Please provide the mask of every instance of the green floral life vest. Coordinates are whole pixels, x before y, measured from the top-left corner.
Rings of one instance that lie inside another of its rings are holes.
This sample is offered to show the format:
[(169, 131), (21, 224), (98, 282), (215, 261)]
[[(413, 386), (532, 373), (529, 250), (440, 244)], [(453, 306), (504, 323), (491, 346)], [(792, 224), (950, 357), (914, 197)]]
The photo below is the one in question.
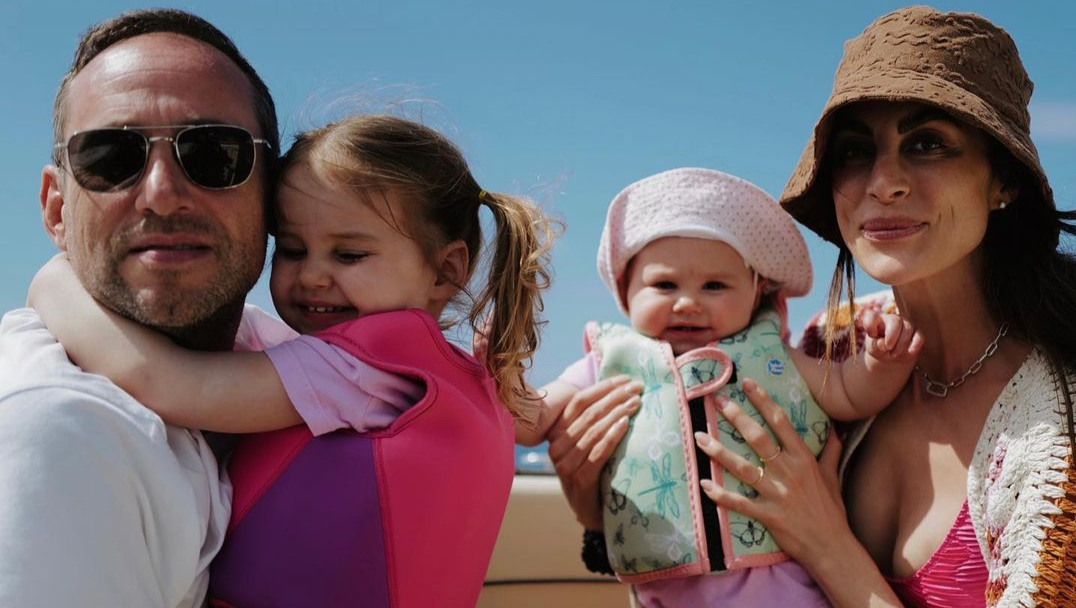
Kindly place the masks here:
[(641, 409), (630, 420), (629, 429), (603, 471), (600, 479), (604, 531), (611, 565), (623, 582), (644, 582), (777, 563), (787, 559), (766, 528), (756, 520), (717, 506), (701, 490), (699, 480), (708, 478), (727, 489), (752, 498), (756, 490), (733, 477), (696, 448), (693, 433), (701, 430), (717, 437), (722, 445), (757, 465), (760, 460), (741, 435), (719, 415), (714, 396), (723, 395), (736, 403), (762, 425), (764, 421), (745, 396), (740, 383), (747, 377), (757, 381), (786, 413), (802, 438), (817, 456), (829, 433), (829, 421), (812, 396), (792, 362), (781, 334), (781, 317), (775, 312), (764, 308), (744, 331), (710, 345), (674, 357), (669, 344), (640, 334), (628, 326), (610, 323), (588, 323), (584, 347), (597, 356), (599, 380), (626, 373), (644, 384)]

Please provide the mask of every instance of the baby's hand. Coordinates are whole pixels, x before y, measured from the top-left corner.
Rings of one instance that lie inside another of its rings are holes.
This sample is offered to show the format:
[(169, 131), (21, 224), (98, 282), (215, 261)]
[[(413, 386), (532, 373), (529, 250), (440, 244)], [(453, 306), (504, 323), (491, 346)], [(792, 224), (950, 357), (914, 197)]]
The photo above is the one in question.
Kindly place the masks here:
[(922, 334), (914, 328), (910, 322), (896, 314), (884, 313), (869, 310), (864, 312), (860, 320), (866, 334), (865, 347), (867, 357), (885, 363), (914, 363), (922, 349), (924, 340)]

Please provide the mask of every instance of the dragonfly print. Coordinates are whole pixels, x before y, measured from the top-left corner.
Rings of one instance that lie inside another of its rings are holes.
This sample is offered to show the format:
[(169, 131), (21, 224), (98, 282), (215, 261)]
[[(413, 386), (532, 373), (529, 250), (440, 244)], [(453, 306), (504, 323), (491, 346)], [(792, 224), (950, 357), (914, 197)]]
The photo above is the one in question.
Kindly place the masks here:
[(681, 513), (679, 504), (676, 498), (675, 489), (680, 482), (672, 476), (671, 470), (672, 466), (672, 454), (666, 453), (659, 462), (655, 461), (651, 463), (651, 474), (654, 485), (638, 493), (640, 497), (647, 494), (656, 493), (655, 506), (659, 514), (663, 517), (671, 516), (678, 519)]
[(806, 437), (810, 430), (807, 423), (807, 406), (806, 401), (794, 401), (790, 402), (787, 411), (791, 422), (797, 433), (802, 437)]
[(644, 353), (640, 353), (639, 366), (634, 373), (629, 374), (643, 383), (642, 398), (642, 414), (649, 418), (661, 418), (663, 414), (664, 404), (661, 397), (662, 389), (672, 383), (671, 372), (667, 372), (660, 377), (654, 362), (654, 357), (648, 356)]

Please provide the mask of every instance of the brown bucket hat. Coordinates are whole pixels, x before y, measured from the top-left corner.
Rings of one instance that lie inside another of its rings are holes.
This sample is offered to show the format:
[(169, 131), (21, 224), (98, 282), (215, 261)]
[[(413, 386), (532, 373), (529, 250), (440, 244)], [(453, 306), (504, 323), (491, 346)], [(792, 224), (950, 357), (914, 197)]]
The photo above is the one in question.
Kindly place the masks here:
[(917, 6), (897, 10), (878, 19), (845, 45), (844, 56), (836, 72), (833, 90), (808, 143), (780, 199), (787, 211), (803, 224), (830, 242), (842, 243), (830, 191), (819, 191), (818, 176), (825, 157), (831, 123), (835, 111), (848, 104), (864, 100), (913, 101), (935, 106), (995, 137), (1024, 165), (1039, 184), (1044, 202), (1054, 207), (1053, 195), (1030, 135), (1028, 104), (1033, 88), (1011, 36), (979, 15), (964, 13), (942, 13), (930, 7)]

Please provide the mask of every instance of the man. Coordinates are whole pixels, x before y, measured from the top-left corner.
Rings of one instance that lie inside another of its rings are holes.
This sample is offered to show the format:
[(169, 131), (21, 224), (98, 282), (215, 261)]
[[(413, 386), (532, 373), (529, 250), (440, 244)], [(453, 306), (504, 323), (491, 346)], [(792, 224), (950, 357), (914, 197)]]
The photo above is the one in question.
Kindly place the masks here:
[[(55, 162), (44, 169), (40, 195), (45, 229), (59, 249), (66, 252), (84, 287), (103, 304), (194, 349), (231, 349), (243, 316), (243, 300), (263, 268), (266, 240), (265, 200), (279, 147), (275, 109), (266, 86), (226, 36), (204, 20), (179, 11), (157, 10), (125, 14), (88, 30), (61, 85), (54, 108)], [(105, 379), (85, 374), (72, 365), (32, 309), (9, 312), (0, 324), (0, 606), (202, 606), (206, 592), (209, 562), (220, 547), (229, 514), (229, 494), (219, 478), (216, 459), (199, 431), (170, 427)], [(254, 326), (246, 321), (243, 336)]]

